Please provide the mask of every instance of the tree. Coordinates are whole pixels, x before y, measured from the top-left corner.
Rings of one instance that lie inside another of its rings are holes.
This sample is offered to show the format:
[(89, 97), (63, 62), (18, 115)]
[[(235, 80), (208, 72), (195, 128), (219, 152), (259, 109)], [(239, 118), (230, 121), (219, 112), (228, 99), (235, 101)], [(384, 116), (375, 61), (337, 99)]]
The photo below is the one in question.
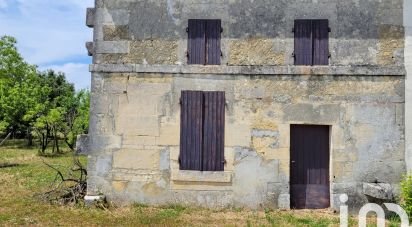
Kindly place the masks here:
[(0, 37), (0, 119), (0, 133), (6, 133), (16, 131), (26, 131), (28, 124), (23, 118), (29, 109), (33, 108), (38, 101), (39, 96), (41, 92), (39, 89), (36, 76), (36, 67), (25, 62), (24, 60), (18, 52), (16, 46), (16, 41), (13, 37), (7, 36)]
[(73, 84), (69, 83), (63, 73), (50, 70), (42, 72), (37, 71), (36, 66), (26, 63), (19, 53), (16, 47), (16, 40), (12, 37), (8, 36), (0, 37), (0, 135), (4, 134), (17, 133), (27, 138), (29, 147), (33, 144), (33, 134), (38, 140), (40, 145), (39, 154), (45, 154), (48, 145), (52, 142), (52, 153), (56, 153), (60, 152), (59, 141), (63, 140), (72, 151), (75, 145), (76, 139), (78, 134), (87, 133), (88, 129), (89, 107), (90, 103), (89, 92), (86, 90), (76, 92)]
[(75, 145), (76, 141), (77, 135), (86, 133), (88, 132), (89, 118), (90, 94), (88, 90), (82, 90), (79, 92), (69, 100), (65, 103), (67, 104), (64, 116), (64, 122), (65, 120), (64, 127), (62, 133), (64, 134), (64, 138), (65, 142), (71, 150), (74, 150)]

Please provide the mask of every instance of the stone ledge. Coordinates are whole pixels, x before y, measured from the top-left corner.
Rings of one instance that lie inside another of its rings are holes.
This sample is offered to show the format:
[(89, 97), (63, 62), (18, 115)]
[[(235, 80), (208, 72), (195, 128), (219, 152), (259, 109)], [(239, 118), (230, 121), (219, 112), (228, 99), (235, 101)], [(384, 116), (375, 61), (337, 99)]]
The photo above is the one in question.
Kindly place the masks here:
[(202, 74), (241, 75), (321, 75), (328, 75), (345, 76), (349, 75), (366, 76), (402, 76), (406, 75), (405, 68), (400, 66), (312, 66), (233, 66), (210, 66), (188, 65), (152, 65), (130, 64), (92, 64), (89, 68), (90, 72), (125, 73), (154, 73), (177, 74)]
[(87, 8), (86, 15), (86, 26), (90, 28), (93, 28), (95, 24), (95, 8)]
[(173, 181), (194, 182), (203, 182), (224, 183), (231, 183), (232, 179), (232, 172), (227, 171), (223, 172), (207, 172), (197, 171), (177, 170), (172, 170), (171, 176), (171, 180)]

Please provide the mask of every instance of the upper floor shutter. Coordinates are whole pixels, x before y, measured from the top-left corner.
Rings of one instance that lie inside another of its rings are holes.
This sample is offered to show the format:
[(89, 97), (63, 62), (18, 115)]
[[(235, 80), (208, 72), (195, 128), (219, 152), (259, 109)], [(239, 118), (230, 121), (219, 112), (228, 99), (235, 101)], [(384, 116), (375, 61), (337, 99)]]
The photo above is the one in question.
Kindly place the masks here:
[(202, 170), (202, 149), (203, 141), (202, 143), (203, 125), (203, 93), (200, 91), (181, 91), (181, 123), (180, 146), (180, 157), (179, 155), (180, 169), (183, 170)]
[(294, 45), (295, 65), (312, 65), (313, 60), (312, 59), (312, 21), (310, 20), (295, 20), (294, 31)]
[(329, 63), (329, 23), (327, 19), (325, 20), (313, 20), (312, 23), (313, 48), (313, 65), (328, 65)]
[(206, 64), (209, 65), (220, 65), (221, 61), (221, 48), (220, 44), (221, 36), (221, 20), (207, 20), (206, 23), (206, 35), (207, 59)]
[(206, 21), (204, 20), (194, 19), (190, 19), (188, 22), (188, 64), (202, 64), (202, 65), (206, 64)]
[(225, 115), (225, 92), (215, 92), (204, 92), (204, 119), (203, 128), (203, 164), (202, 171), (224, 171), (224, 137)]

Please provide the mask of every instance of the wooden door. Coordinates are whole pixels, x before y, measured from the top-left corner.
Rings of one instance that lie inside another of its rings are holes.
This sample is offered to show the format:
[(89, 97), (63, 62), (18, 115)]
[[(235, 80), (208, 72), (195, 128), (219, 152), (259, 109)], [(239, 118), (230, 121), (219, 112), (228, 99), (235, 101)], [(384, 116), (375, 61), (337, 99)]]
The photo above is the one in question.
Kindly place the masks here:
[(305, 125), (291, 125), (291, 133), (290, 180), (291, 209), (318, 209), (327, 208), (330, 206), (329, 161), (329, 126)]

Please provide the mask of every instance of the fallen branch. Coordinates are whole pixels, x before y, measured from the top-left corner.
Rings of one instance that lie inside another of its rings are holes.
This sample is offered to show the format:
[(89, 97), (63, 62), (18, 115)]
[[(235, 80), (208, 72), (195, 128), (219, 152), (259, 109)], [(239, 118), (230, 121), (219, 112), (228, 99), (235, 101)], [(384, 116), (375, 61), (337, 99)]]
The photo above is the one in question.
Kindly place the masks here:
[(40, 196), (45, 200), (54, 203), (63, 204), (61, 205), (72, 204), (76, 204), (84, 200), (87, 190), (87, 170), (83, 166), (77, 156), (73, 161), (74, 165), (70, 168), (68, 168), (68, 174), (63, 174), (63, 172), (55, 166), (52, 165), (46, 162), (42, 159), (43, 163), (47, 166), (52, 169), (56, 172), (55, 178), (51, 184), (51, 190), (45, 192)]

